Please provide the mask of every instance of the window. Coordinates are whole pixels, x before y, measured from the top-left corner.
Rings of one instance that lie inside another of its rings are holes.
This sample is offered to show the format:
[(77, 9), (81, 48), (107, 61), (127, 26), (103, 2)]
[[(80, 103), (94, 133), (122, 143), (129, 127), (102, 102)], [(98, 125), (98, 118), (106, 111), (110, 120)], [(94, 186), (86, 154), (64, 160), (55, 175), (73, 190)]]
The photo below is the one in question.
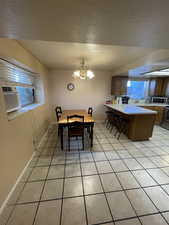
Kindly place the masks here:
[(147, 81), (139, 81), (129, 80), (127, 83), (127, 94), (130, 98), (135, 99), (144, 99), (146, 96)]
[(27, 105), (33, 104), (35, 102), (34, 95), (34, 88), (26, 87), (17, 86), (16, 89), (18, 93), (21, 107), (23, 107)]
[[(4, 99), (6, 106), (9, 105), (5, 108), (9, 108), (14, 110), (13, 111), (19, 108), (22, 108), (29, 105), (36, 103), (42, 103), (44, 100), (43, 86), (39, 75), (22, 68), (16, 66), (2, 59), (0, 59), (0, 83), (3, 88), (4, 95)], [(19, 101), (18, 105), (20, 106), (14, 108), (11, 96), (7, 89), (7, 87), (17, 94)], [(6, 100), (5, 96), (8, 96), (8, 102), (7, 104)], [(10, 102), (11, 106), (9, 104)], [(12, 112), (12, 110), (9, 111)]]

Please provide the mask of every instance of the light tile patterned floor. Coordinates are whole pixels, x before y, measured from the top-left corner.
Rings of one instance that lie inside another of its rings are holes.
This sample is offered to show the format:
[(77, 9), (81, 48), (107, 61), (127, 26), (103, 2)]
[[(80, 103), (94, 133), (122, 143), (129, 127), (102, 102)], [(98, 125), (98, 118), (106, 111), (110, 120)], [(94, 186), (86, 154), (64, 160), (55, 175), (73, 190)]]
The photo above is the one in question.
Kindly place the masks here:
[(165, 130), (160, 127), (155, 127), (153, 136), (149, 141), (137, 142), (133, 142), (122, 136), (119, 141), (105, 127), (104, 123), (96, 123), (94, 130), (94, 148), (90, 151), (88, 141), (85, 145), (85, 151), (81, 151), (81, 140), (73, 140), (71, 144), (72, 151), (61, 152), (59, 142), (57, 143), (56, 127), (51, 128), (45, 138), (43, 145), (38, 150), (8, 203), (8, 205), (1, 216), (0, 221), (0, 225), (88, 225), (92, 224), (127, 225), (164, 225), (169, 224), (169, 131)]

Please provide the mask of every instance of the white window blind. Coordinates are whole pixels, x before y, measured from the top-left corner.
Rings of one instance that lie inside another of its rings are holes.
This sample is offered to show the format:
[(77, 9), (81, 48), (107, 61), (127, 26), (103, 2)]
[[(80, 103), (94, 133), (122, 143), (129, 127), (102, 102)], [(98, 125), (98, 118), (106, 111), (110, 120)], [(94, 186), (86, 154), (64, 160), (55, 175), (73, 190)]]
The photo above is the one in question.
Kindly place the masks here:
[(38, 78), (37, 74), (34, 73), (26, 70), (26, 69), (21, 68), (14, 65), (2, 59), (0, 59), (0, 83), (3, 85), (21, 86), (30, 87), (34, 87), (36, 79)]

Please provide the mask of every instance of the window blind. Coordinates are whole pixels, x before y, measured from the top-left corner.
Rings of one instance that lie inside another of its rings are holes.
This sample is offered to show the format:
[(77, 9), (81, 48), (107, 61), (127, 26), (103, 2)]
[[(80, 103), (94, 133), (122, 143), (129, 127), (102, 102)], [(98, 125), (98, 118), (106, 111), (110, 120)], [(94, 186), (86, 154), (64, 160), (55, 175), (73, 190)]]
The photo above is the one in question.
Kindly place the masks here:
[(0, 59), (0, 81), (2, 85), (20, 86), (29, 87), (34, 87), (35, 83), (36, 78), (37, 80), (37, 74), (34, 73), (26, 70), (10, 63), (2, 59)]

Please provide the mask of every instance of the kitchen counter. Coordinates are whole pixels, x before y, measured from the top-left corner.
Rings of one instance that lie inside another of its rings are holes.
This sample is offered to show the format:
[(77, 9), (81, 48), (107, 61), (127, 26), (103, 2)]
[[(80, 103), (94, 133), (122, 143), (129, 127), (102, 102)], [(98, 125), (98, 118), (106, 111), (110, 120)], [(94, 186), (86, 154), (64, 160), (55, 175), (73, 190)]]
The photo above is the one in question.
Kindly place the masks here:
[(145, 114), (143, 115), (148, 114), (157, 114), (157, 112), (152, 110), (147, 109), (140, 107), (138, 107), (142, 105), (138, 104), (140, 105), (138, 106), (134, 105), (136, 104), (131, 105), (133, 104), (105, 104), (105, 106), (112, 109), (113, 110), (114, 110), (118, 111), (127, 115), (136, 115)]
[(148, 140), (151, 136), (152, 138), (153, 128), (154, 126), (157, 113), (157, 111), (152, 110), (141, 107), (135, 105), (133, 104), (104, 104), (104, 106), (108, 108), (108, 110), (112, 111), (112, 119), (114, 114), (118, 115), (123, 118), (127, 119), (128, 123), (127, 131), (126, 134), (128, 138), (134, 141), (139, 141)]
[(169, 104), (164, 104), (160, 103), (162, 104), (158, 103), (135, 103), (131, 105), (142, 106), (155, 106), (164, 107), (169, 106)]

